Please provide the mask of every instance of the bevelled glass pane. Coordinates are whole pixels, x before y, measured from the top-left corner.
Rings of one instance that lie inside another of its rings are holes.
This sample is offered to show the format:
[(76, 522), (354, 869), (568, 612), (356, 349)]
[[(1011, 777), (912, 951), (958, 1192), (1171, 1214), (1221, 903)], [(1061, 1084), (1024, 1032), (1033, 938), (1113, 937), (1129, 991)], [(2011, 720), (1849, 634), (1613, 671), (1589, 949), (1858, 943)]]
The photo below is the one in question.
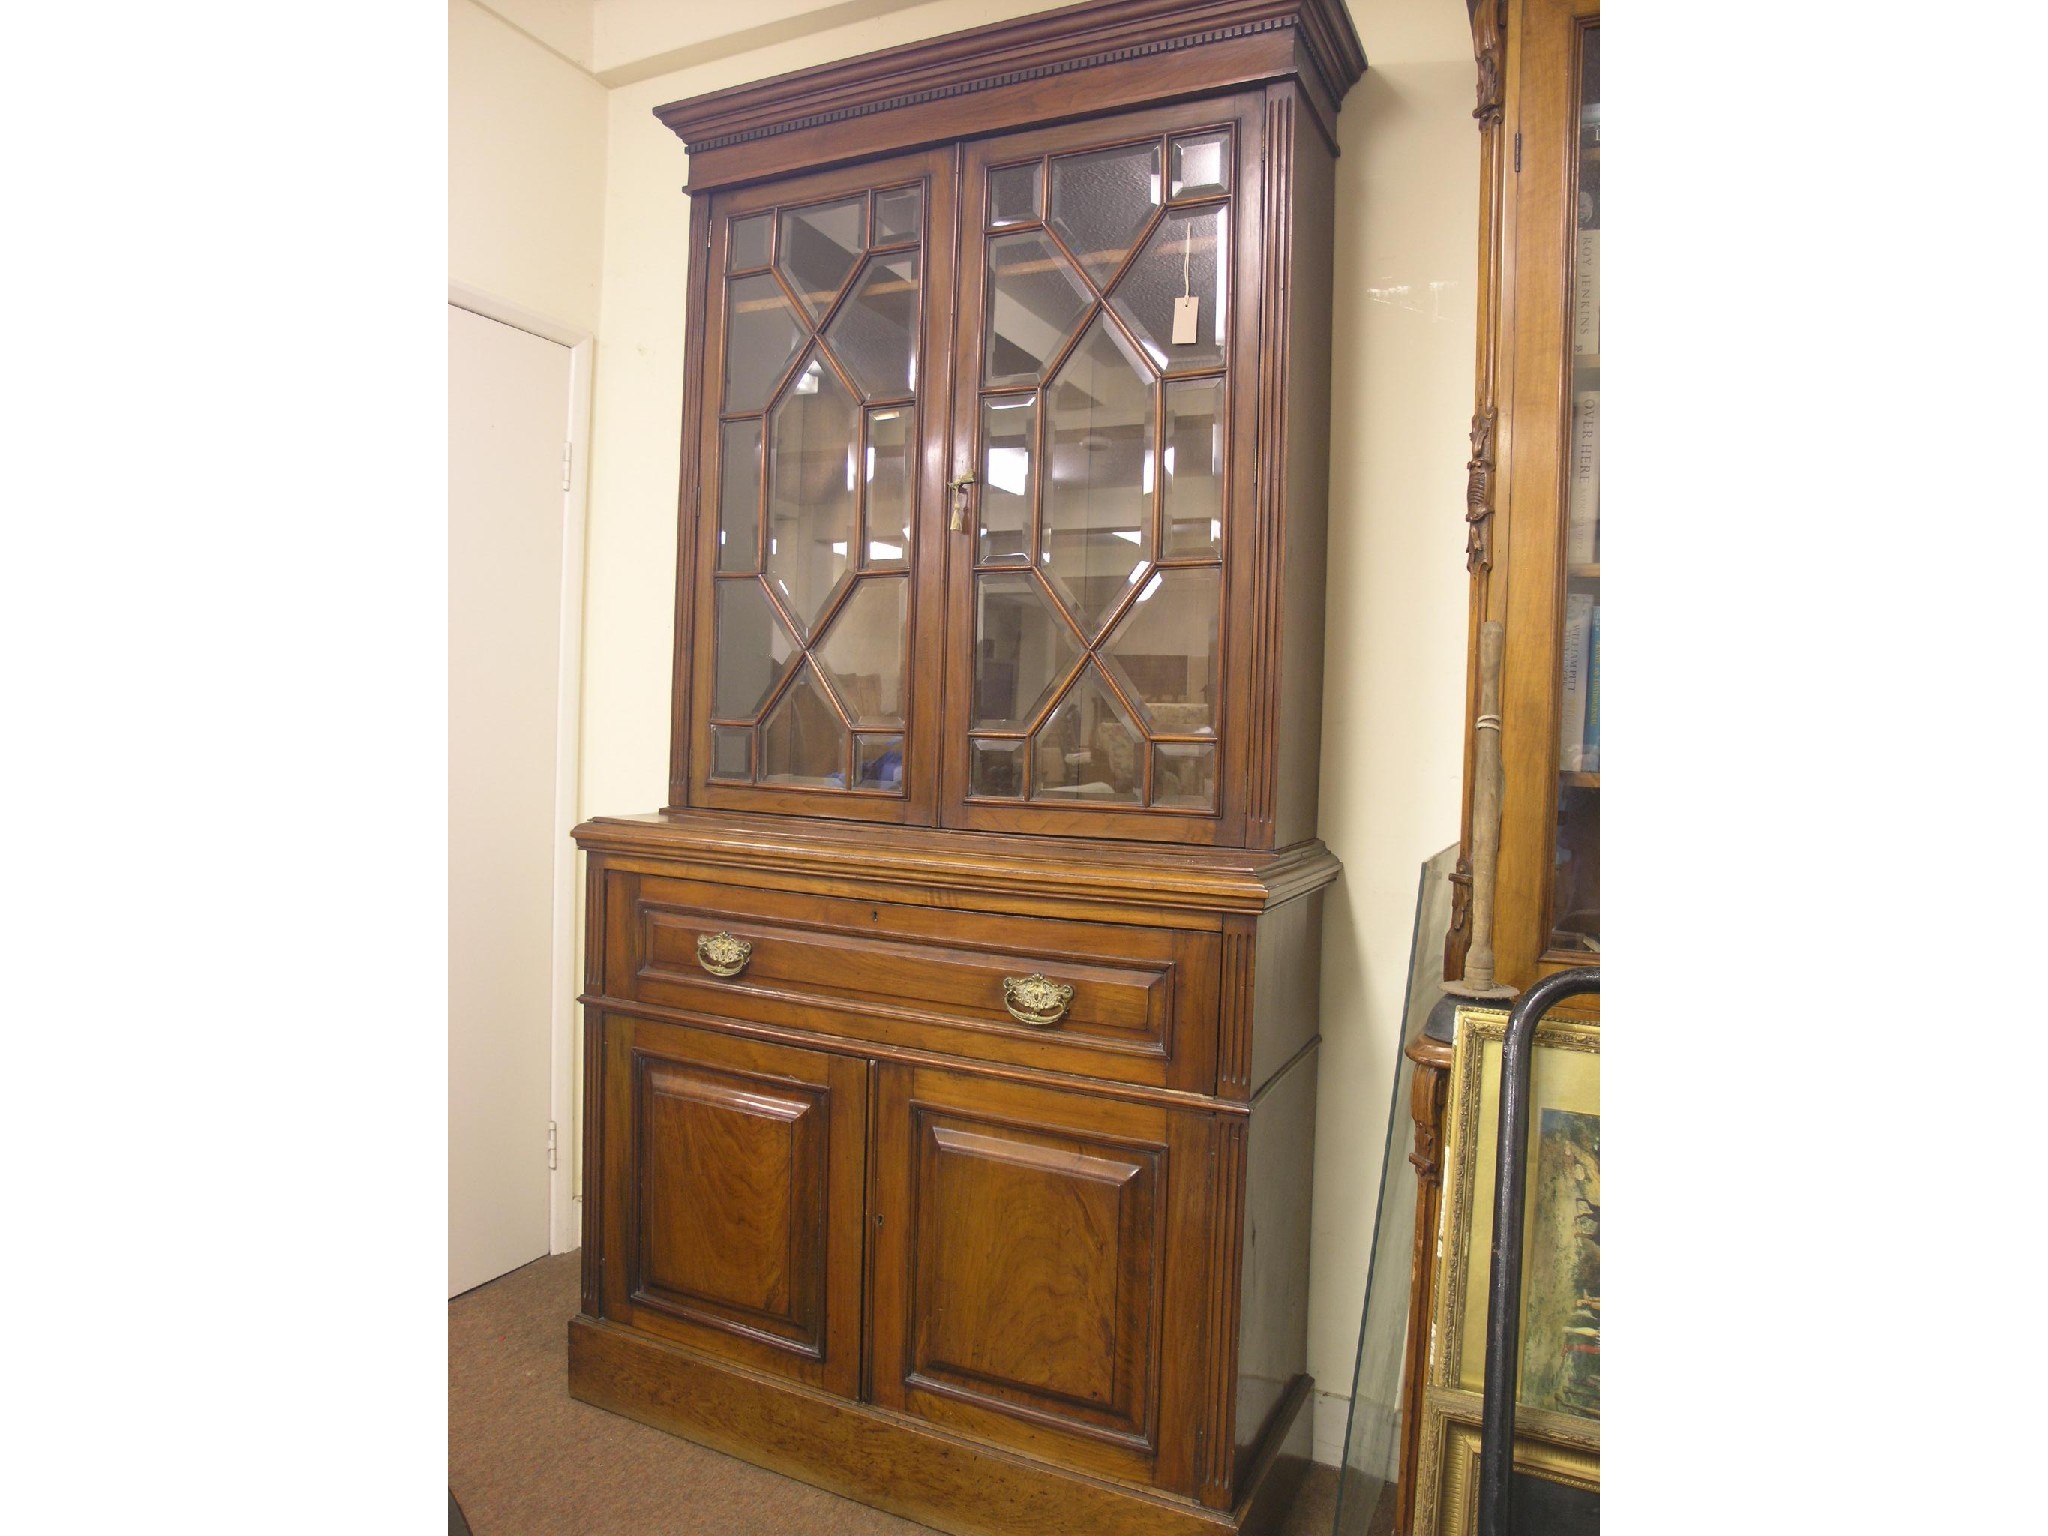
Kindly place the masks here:
[(730, 414), (758, 411), (764, 406), (807, 333), (774, 277), (765, 273), (728, 283), (725, 411)]
[(901, 792), (903, 787), (903, 739), (900, 735), (872, 736), (856, 736), (856, 788)]
[(839, 609), (816, 653), (849, 717), (858, 726), (900, 726), (903, 722), (901, 691), (907, 628), (908, 577), (865, 577)]
[(1039, 582), (1027, 571), (994, 573), (977, 577), (973, 724), (976, 729), (1026, 730), (1049, 695), (1066, 680), (1082, 650), (1070, 627), (1058, 617)]
[(754, 718), (798, 654), (798, 646), (757, 579), (715, 581), (716, 623), (713, 716), (726, 719)]
[(773, 214), (762, 213), (732, 221), (730, 228), (728, 269), (735, 271), (764, 268), (769, 264)]
[(920, 233), (922, 214), (922, 187), (914, 185), (874, 193), (873, 243), (879, 246), (915, 241)]
[[(1227, 325), (1227, 206), (1217, 205), (1198, 209), (1170, 210), (1129, 272), (1117, 284), (1110, 298), (1113, 309), (1131, 325), (1155, 365), (1166, 371), (1216, 368), (1225, 360)], [(1175, 343), (1175, 306), (1184, 297), (1193, 297), (1197, 307), (1193, 342)]]
[(1159, 743), (1154, 746), (1154, 771), (1152, 804), (1163, 807), (1213, 809), (1215, 801), (1216, 747), (1212, 744)]
[(1218, 556), (1222, 542), (1225, 405), (1224, 383), (1218, 378), (1168, 382), (1166, 388), (1163, 459), (1164, 556), (1168, 558), (1198, 558)]
[(867, 443), (864, 466), (866, 507), (866, 562), (871, 567), (905, 564), (909, 559), (915, 452), (914, 414), (906, 406), (869, 411), (867, 421)]
[(992, 227), (1034, 223), (1040, 218), (1041, 180), (1039, 162), (996, 169), (989, 173), (989, 222)]
[(1055, 588), (1092, 636), (1151, 559), (1151, 498), (1154, 485), (1153, 419), (1154, 393), (1151, 374), (1107, 321), (1099, 314), (1048, 390), (1050, 475), (1044, 495), (1044, 526), (1039, 557)]
[(1026, 743), (1014, 740), (976, 740), (971, 741), (970, 793), (975, 796), (993, 798), (1022, 798)]
[(713, 727), (711, 778), (746, 781), (752, 778), (751, 757), (752, 727)]
[(864, 195), (842, 201), (783, 213), (777, 266), (814, 318), (822, 316), (859, 260), (864, 247), (865, 199)]
[(845, 788), (847, 731), (827, 699), (814, 671), (806, 664), (760, 727), (761, 783), (828, 788)]
[(717, 566), (720, 571), (752, 571), (757, 569), (759, 514), (762, 466), (762, 424), (758, 418), (724, 424), (721, 435), (720, 479), (721, 483)]
[(1084, 283), (1044, 233), (1033, 231), (991, 239), (987, 245), (989, 272), (983, 379), (992, 386), (1037, 382), (1071, 335), (1092, 302)]
[(767, 575), (798, 622), (808, 631), (849, 566), (854, 524), (857, 407), (835, 372), (814, 353), (770, 415)]
[(981, 563), (1029, 562), (1029, 536), (1036, 453), (1037, 396), (988, 397), (982, 401), (982, 457), (977, 558)]
[(1230, 135), (1226, 129), (1176, 137), (1169, 142), (1170, 194), (1174, 198), (1210, 195), (1227, 191), (1230, 183)]
[(1059, 704), (1033, 739), (1033, 800), (1077, 800), (1137, 803), (1140, 798), (1144, 742), (1092, 667)]
[(1109, 281), (1161, 202), (1160, 147), (1154, 142), (1060, 157), (1051, 160), (1050, 224), (1100, 287)]
[(1138, 701), (1152, 729), (1159, 734), (1206, 734), (1214, 730), (1216, 696), (1219, 690), (1217, 643), (1220, 614), (1221, 570), (1219, 566), (1159, 570), (1148, 580), (1101, 653), (1127, 694)]
[(873, 258), (828, 328), (825, 340), (869, 400), (905, 397), (915, 392), (919, 303), (919, 252), (909, 250)]

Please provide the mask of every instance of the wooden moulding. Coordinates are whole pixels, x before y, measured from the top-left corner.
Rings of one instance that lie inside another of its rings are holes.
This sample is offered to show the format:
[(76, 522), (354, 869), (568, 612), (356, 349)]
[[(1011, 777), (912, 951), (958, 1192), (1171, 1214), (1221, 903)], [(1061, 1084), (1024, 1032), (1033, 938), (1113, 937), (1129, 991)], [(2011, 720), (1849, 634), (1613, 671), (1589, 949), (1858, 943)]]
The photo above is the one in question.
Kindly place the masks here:
[(991, 909), (1022, 891), (1041, 899), (1111, 904), (1134, 911), (1154, 911), (1185, 924), (1188, 912), (1254, 913), (1331, 884), (1341, 870), (1335, 855), (1316, 839), (1276, 852), (1223, 848), (1160, 847), (1094, 840), (974, 833), (950, 829), (836, 824), (821, 819), (671, 810), (641, 817), (600, 817), (576, 827), (573, 837), (585, 852), (683, 862), (699, 870), (741, 870), (864, 884), (920, 905), (961, 893), (982, 896)]
[(691, 156), (691, 191), (749, 180), (800, 165), (808, 168), (1076, 115), (1072, 101), (1114, 99), (1128, 108), (1295, 75), (1309, 91), (1322, 132), (1333, 139), (1336, 105), (1367, 68), (1362, 47), (1341, 0), (1094, 0), (864, 55), (664, 105), (655, 116), (685, 141)]
[(1254, 1461), (1235, 1509), (1223, 1511), (1086, 1476), (954, 1436), (909, 1418), (740, 1368), (580, 1316), (569, 1322), (569, 1389), (580, 1399), (870, 1505), (964, 1536), (1212, 1536), (1277, 1531), (1307, 1466), (1308, 1377), (1296, 1377)]

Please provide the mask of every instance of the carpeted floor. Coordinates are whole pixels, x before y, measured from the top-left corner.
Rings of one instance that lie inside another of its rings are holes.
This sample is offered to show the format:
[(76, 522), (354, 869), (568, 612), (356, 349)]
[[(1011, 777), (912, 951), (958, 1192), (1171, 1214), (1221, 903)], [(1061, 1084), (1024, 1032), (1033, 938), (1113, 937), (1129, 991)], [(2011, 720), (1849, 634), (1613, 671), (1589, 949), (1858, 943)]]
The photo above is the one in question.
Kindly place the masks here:
[[(450, 1301), (449, 1486), (475, 1536), (815, 1536), (925, 1536), (929, 1528), (859, 1505), (569, 1398), (566, 1389), (566, 1323), (577, 1307), (581, 1256), (571, 1253), (537, 1261)], [(1330, 1531), (1335, 1471), (1316, 1466), (1287, 1526), (1286, 1536), (1325, 1536)]]

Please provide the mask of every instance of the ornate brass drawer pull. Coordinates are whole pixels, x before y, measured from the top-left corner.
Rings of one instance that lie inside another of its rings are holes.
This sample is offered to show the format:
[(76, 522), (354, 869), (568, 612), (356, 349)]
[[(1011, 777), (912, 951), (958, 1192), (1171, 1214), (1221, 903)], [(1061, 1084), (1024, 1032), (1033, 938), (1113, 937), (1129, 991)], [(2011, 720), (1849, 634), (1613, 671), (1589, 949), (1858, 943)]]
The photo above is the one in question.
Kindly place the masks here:
[(712, 935), (700, 935), (697, 940), (697, 952), (700, 964), (705, 971), (714, 976), (729, 977), (737, 975), (744, 970), (750, 961), (753, 947), (750, 942), (736, 938), (731, 933), (722, 931)]
[(1026, 977), (1004, 977), (1002, 982), (1006, 1008), (1013, 1018), (1028, 1025), (1046, 1027), (1058, 1024), (1067, 1013), (1074, 995), (1074, 987), (1070, 984), (1053, 982), (1042, 974), (1036, 973)]

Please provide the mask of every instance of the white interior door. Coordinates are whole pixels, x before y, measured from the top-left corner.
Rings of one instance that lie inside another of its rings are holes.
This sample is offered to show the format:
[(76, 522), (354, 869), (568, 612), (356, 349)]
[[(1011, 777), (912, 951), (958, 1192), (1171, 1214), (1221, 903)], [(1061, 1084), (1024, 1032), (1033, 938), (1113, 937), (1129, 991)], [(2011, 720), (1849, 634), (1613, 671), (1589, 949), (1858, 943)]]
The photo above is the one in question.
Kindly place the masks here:
[(458, 1294), (550, 1251), (549, 1133), (561, 636), (564, 565), (564, 446), (570, 429), (570, 348), (450, 305), (449, 994), (449, 1294)]

